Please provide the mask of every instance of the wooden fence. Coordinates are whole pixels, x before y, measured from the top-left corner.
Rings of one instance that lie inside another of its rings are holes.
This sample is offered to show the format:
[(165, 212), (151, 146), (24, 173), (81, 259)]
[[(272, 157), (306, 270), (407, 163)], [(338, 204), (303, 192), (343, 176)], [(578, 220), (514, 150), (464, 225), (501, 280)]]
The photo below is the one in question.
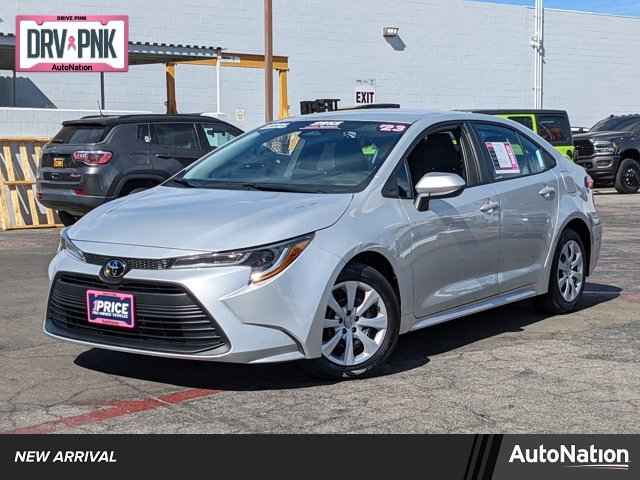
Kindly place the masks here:
[(60, 226), (58, 219), (54, 212), (38, 203), (36, 196), (36, 178), (42, 147), (50, 139), (35, 137), (0, 137), (0, 226), (2, 230), (51, 227)]

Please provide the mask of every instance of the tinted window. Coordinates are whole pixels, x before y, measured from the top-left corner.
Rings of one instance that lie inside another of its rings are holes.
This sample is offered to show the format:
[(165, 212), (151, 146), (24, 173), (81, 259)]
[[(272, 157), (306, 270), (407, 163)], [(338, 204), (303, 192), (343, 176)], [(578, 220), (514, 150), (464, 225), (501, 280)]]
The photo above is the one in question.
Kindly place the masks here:
[(152, 143), (160, 145), (177, 147), (187, 149), (198, 149), (198, 144), (195, 129), (193, 124), (189, 123), (164, 123), (160, 124), (151, 124), (151, 137)]
[(572, 145), (572, 138), (570, 126), (566, 117), (562, 115), (541, 114), (537, 116), (538, 134), (553, 145)]
[(97, 143), (101, 141), (106, 133), (106, 127), (89, 125), (85, 126), (79, 125), (74, 125), (72, 126), (64, 126), (56, 135), (52, 140), (52, 143), (77, 144), (82, 144)]
[(322, 193), (359, 191), (365, 187), (407, 128), (407, 124), (324, 120), (318, 121), (278, 122), (265, 125), (212, 152), (186, 172), (181, 178), (192, 186), (207, 188), (237, 188), (316, 192)]
[(208, 124), (204, 124), (202, 127), (206, 143), (210, 148), (216, 148), (221, 146), (233, 139), (235, 135), (229, 131), (225, 126)]
[(527, 116), (511, 116), (507, 119), (517, 122), (533, 131), (534, 129), (532, 118)]
[(542, 148), (518, 132), (506, 127), (486, 124), (477, 124), (475, 127), (486, 156), (490, 161), (489, 170), (494, 180), (513, 178), (536, 174), (551, 168), (556, 164), (554, 158)]

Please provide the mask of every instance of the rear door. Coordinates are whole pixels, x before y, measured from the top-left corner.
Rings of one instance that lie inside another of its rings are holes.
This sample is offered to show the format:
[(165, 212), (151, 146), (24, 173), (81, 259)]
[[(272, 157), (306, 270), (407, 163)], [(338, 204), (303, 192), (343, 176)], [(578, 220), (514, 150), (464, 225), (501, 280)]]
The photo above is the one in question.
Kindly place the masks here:
[(558, 214), (559, 181), (554, 169), (556, 159), (530, 138), (510, 127), (486, 122), (473, 122), (479, 152), (483, 152), (481, 157), (485, 181), (491, 182), (499, 200), (501, 216), (501, 224), (500, 235), (497, 243), (500, 254), (499, 269), (499, 282), (501, 292), (534, 285), (542, 278), (544, 271), (544, 264), (551, 245)]
[(186, 167), (202, 156), (205, 152), (198, 139), (195, 123), (190, 122), (168, 122), (164, 123), (152, 123), (150, 126), (150, 147), (154, 169), (173, 174)]

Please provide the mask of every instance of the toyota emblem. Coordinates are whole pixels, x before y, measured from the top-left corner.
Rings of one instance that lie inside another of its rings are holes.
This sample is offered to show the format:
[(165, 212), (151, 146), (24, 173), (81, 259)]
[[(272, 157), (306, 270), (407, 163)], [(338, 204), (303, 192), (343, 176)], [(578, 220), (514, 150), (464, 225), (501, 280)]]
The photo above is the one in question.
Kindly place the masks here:
[(117, 259), (111, 259), (105, 263), (102, 269), (102, 276), (105, 280), (113, 282), (118, 281), (126, 274), (127, 270), (127, 264), (123, 260)]

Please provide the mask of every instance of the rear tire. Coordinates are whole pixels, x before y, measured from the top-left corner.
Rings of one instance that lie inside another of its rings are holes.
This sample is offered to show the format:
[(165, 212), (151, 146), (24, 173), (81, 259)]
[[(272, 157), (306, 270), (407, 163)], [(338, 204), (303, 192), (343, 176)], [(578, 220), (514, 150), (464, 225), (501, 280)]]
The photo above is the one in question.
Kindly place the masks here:
[(302, 367), (312, 376), (324, 379), (352, 379), (370, 376), (382, 367), (395, 347), (399, 336), (400, 320), (400, 309), (397, 297), (389, 281), (378, 270), (363, 264), (354, 264), (346, 267), (340, 275), (330, 293), (332, 298), (327, 300), (322, 337), (322, 354), (320, 358), (303, 362)]
[(630, 194), (637, 193), (640, 188), (640, 164), (634, 159), (627, 158), (621, 162), (616, 175), (615, 183), (615, 187), (618, 192), (624, 194)]
[(536, 305), (538, 309), (546, 313), (555, 314), (566, 314), (575, 310), (582, 296), (586, 280), (586, 259), (585, 248), (581, 238), (574, 230), (567, 229), (562, 234), (554, 255), (549, 282), (548, 292), (536, 299)]
[(63, 211), (57, 211), (58, 216), (63, 225), (67, 227), (70, 226), (74, 224), (78, 221), (79, 217), (73, 215), (67, 212)]

